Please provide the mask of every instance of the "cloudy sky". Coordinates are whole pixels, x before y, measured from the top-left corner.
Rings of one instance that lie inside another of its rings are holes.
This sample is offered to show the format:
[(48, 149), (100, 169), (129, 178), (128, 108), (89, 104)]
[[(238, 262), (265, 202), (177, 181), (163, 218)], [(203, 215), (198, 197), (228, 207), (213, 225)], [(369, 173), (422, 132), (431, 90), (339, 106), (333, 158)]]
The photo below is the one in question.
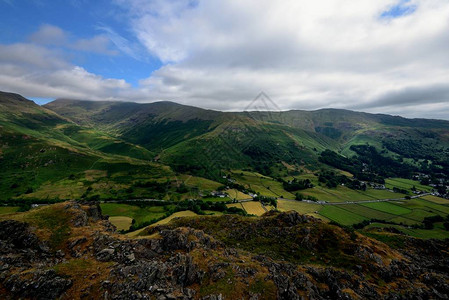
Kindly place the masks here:
[(315, 109), (329, 107), (394, 114), (412, 117), (427, 117), (449, 119), (449, 0), (443, 0), (244, 0), (60, 0), (0, 0), (0, 90), (20, 93), (41, 103), (59, 97), (96, 100), (103, 99), (143, 102), (166, 100), (213, 109), (228, 110), (243, 110), (249, 102), (263, 90), (282, 109)]

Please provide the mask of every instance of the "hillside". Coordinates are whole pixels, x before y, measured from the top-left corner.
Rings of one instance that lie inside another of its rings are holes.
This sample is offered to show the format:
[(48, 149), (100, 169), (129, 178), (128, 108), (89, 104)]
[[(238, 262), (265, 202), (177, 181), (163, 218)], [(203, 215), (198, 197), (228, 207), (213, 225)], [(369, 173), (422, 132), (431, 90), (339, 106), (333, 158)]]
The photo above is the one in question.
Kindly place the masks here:
[[(143, 147), (132, 144), (101, 131), (90, 128), (79, 126), (71, 121), (16, 94), (0, 93), (0, 166), (2, 170), (0, 183), (1, 201), (16, 197), (35, 199), (50, 199), (79, 197), (92, 187), (89, 179), (99, 175), (90, 175), (91, 172), (112, 175), (125, 170), (137, 172), (145, 172), (160, 177), (171, 173), (166, 167), (154, 164), (149, 162), (155, 155)], [(116, 181), (110, 178), (103, 178), (105, 186), (97, 189), (108, 189), (109, 182)]]
[[(313, 169), (320, 165), (319, 156), (322, 151), (329, 149), (347, 157), (360, 156), (360, 151), (356, 151), (350, 146), (365, 145), (374, 146), (383, 156), (405, 161), (407, 164), (423, 171), (422, 163), (427, 160), (437, 169), (445, 170), (449, 159), (449, 121), (418, 119), (407, 119), (402, 117), (331, 109), (312, 111), (263, 112), (255, 111), (225, 113), (186, 106), (170, 102), (159, 102), (147, 104), (141, 104), (121, 102), (96, 102), (69, 100), (57, 100), (44, 106), (79, 124), (102, 128), (107, 132), (127, 141), (141, 146), (157, 154), (160, 160), (182, 172), (192, 172), (198, 175), (216, 178), (220, 169), (251, 168), (270, 176), (276, 176), (274, 169), (281, 167), (281, 162)], [(437, 154), (433, 149), (439, 150)]]
[(102, 298), (221, 299), (407, 299), (443, 299), (449, 296), (447, 241), (421, 241), (386, 232), (391, 246), (354, 232), (348, 232), (338, 227), (293, 212), (267, 214), (258, 219), (227, 216), (179, 218), (168, 224), (154, 228), (150, 235), (134, 239), (125, 238), (115, 233), (114, 227), (102, 216), (98, 206), (71, 202), (52, 205), (17, 214), (0, 217), (0, 294), (7, 298), (44, 298), (77, 299), (85, 297)]
[(73, 100), (57, 100), (41, 107), (18, 95), (1, 93), (1, 161), (0, 201), (8, 206), (5, 211), (16, 209), (26, 210), (33, 204), (67, 200), (114, 201), (108, 206), (116, 224), (125, 231), (141, 229), (181, 211), (190, 210), (197, 214), (217, 214), (261, 215), (268, 210), (295, 211), (346, 226), (383, 228), (385, 223), (410, 236), (443, 238), (447, 236), (446, 224), (449, 196), (449, 121), (413, 119), (332, 109), (277, 112), (268, 111), (220, 112), (165, 102), (143, 104), (120, 102), (100, 102)]
[[(2, 165), (6, 179), (1, 184), (4, 199), (21, 196), (40, 198), (55, 187), (60, 190), (63, 185), (70, 187), (57, 196), (78, 198), (93, 190), (91, 197), (97, 195), (102, 198), (145, 197), (142, 179), (170, 182), (165, 188), (167, 192), (176, 190), (179, 182), (174, 173), (204, 177), (225, 184), (221, 178), (233, 170), (254, 171), (282, 182), (294, 176), (310, 172), (317, 174), (323, 170), (343, 170), (358, 180), (382, 183), (387, 177), (417, 178), (436, 185), (441, 195), (445, 195), (444, 184), (449, 178), (449, 121), (413, 119), (333, 109), (313, 111), (260, 112), (256, 111), (238, 112), (218, 112), (167, 102), (141, 104), (122, 102), (67, 100), (56, 100), (42, 107), (18, 95), (0, 93), (2, 140)], [(123, 165), (128, 165), (134, 175), (116, 177), (112, 174), (123, 171)], [(100, 174), (106, 170), (107, 178), (99, 176), (91, 183), (85, 172)], [(113, 194), (103, 191), (111, 187), (112, 182), (116, 182)], [(159, 191), (146, 196), (162, 196)], [(339, 183), (347, 183), (343, 177)]]

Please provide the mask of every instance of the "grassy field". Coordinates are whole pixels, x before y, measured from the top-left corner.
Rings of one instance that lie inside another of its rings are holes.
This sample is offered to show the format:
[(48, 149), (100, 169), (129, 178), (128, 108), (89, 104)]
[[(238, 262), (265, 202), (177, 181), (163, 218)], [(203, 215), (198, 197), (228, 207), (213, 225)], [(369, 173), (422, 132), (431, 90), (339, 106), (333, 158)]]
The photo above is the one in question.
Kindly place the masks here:
[(186, 217), (197, 216), (197, 214), (191, 211), (179, 211), (181, 212), (177, 212), (168, 217), (161, 220), (151, 225), (151, 226), (155, 226), (169, 223), (172, 219), (179, 217)]
[(252, 189), (256, 192), (264, 196), (275, 197), (281, 197), (289, 199), (294, 199), (295, 196), (291, 193), (284, 190), (282, 184), (274, 179), (260, 174), (255, 172), (239, 171), (233, 171), (231, 177), (237, 180), (237, 182), (247, 187)]
[(363, 205), (357, 204), (350, 204), (346, 205), (340, 205), (339, 207), (346, 210), (351, 212), (362, 216), (369, 219), (374, 219), (389, 220), (396, 217), (396, 215), (368, 207)]
[(229, 196), (229, 198), (238, 200), (242, 200), (251, 198), (250, 196), (239, 191), (235, 189), (228, 189), (225, 191)]
[(360, 191), (360, 193), (366, 196), (365, 199), (371, 200), (368, 198), (377, 199), (396, 199), (403, 198), (406, 196), (403, 194), (391, 192), (387, 190), (368, 189), (365, 191)]
[(111, 216), (113, 217), (109, 217), (109, 221), (115, 226), (116, 226), (118, 230), (128, 230), (130, 227), (132, 223), (132, 218), (123, 216)]
[(413, 209), (412, 213), (401, 215), (401, 217), (411, 219), (420, 222), (426, 217), (434, 216), (436, 215), (435, 213), (431, 211), (427, 211), (422, 209)]
[(396, 215), (401, 215), (405, 214), (410, 213), (413, 211), (409, 209), (398, 205), (387, 202), (375, 202), (373, 203), (364, 203), (360, 205), (362, 205), (383, 212)]
[(219, 183), (205, 178), (188, 175), (182, 175), (178, 178), (181, 180), (185, 183), (186, 186), (195, 187), (197, 187), (203, 190), (210, 191), (216, 190), (219, 187), (223, 185)]
[(449, 206), (437, 204), (433, 202), (421, 199), (414, 199), (406, 201), (405, 201), (400, 204), (402, 206), (410, 209), (414, 209), (418, 208), (427, 210), (431, 209), (430, 210), (442, 215), (449, 214)]
[(231, 203), (233, 204), (229, 204), (225, 205), (229, 208), (231, 207), (235, 207), (237, 208), (245, 210), (244, 209), (244, 208), (242, 204), (240, 203)]
[(448, 205), (449, 205), (449, 200), (447, 199), (442, 198), (431, 195), (420, 198), (437, 204)]
[(221, 212), (215, 211), (205, 210), (204, 213), (208, 215), (219, 216), (223, 215), (223, 213)]
[(14, 213), (18, 211), (19, 209), (19, 207), (4, 206), (0, 206), (0, 215)]
[(137, 237), (142, 235), (146, 228), (169, 223), (172, 219), (179, 217), (186, 217), (197, 216), (197, 214), (191, 211), (181, 211), (175, 213), (170, 216), (159, 221), (146, 227), (137, 230), (126, 234), (129, 237)]
[(245, 211), (249, 214), (260, 216), (267, 212), (266, 211), (264, 208), (263, 208), (261, 202), (251, 201), (249, 202), (243, 202), (241, 203)]
[(411, 191), (413, 187), (414, 185), (416, 189), (424, 191), (431, 191), (432, 187), (423, 185), (420, 184), (419, 181), (409, 180), (411, 179), (395, 178), (385, 179), (386, 184), (385, 185), (386, 187), (391, 189), (395, 187), (408, 190)]
[[(365, 200), (384, 199), (397, 199), (402, 198), (406, 195), (403, 194), (391, 192), (387, 190), (378, 190), (369, 188), (365, 191), (352, 190), (344, 186), (339, 186), (331, 189), (324, 186), (319, 186), (318, 177), (312, 173), (306, 173), (295, 176), (288, 176), (283, 179), (286, 180), (291, 180), (293, 177), (301, 180), (308, 179), (316, 186), (313, 188), (297, 191), (305, 196), (312, 196), (321, 201), (334, 202), (357, 201)], [(232, 178), (237, 179), (237, 182), (254, 190), (262, 195), (266, 196), (290, 199), (295, 199), (295, 192), (288, 192), (283, 189), (282, 183), (260, 174), (259, 173), (243, 171), (232, 171)]]
[(405, 226), (386, 224), (377, 223), (373, 223), (364, 228), (364, 230), (370, 230), (368, 229), (378, 228), (393, 227), (406, 234), (412, 236), (419, 238), (426, 239), (441, 239), (448, 238), (449, 234), (443, 227), (441, 223), (436, 223), (434, 230), (415, 229), (404, 227)]
[(332, 206), (328, 205), (329, 206), (325, 206), (319, 211), (320, 215), (322, 215), (330, 220), (334, 221), (342, 225), (351, 225), (357, 223), (359, 223), (365, 220), (367, 220), (368, 219), (364, 217), (341, 208), (336, 206)]
[(102, 203), (101, 206), (103, 214), (108, 215), (111, 217), (123, 216), (135, 219), (137, 224), (140, 224), (144, 222), (153, 220), (164, 216), (168, 209), (168, 207), (164, 208), (164, 206), (151, 206), (142, 208), (137, 206), (125, 204), (113, 203)]
[(283, 211), (289, 211), (293, 210), (299, 212), (297, 213), (306, 214), (313, 213), (319, 211), (323, 206), (319, 204), (311, 203), (304, 202), (300, 201), (278, 200), (278, 210)]

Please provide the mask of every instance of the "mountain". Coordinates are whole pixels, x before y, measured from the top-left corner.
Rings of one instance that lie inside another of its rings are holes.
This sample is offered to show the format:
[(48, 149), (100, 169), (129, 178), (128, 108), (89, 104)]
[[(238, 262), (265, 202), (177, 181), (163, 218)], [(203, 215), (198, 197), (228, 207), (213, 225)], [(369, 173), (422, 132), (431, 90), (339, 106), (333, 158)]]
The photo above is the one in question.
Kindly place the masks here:
[[(360, 155), (350, 146), (370, 144), (385, 156), (400, 159), (416, 159), (409, 164), (418, 165), (420, 160), (428, 159), (432, 161), (436, 168), (445, 169), (448, 160), (449, 138), (449, 122), (440, 120), (412, 119), (379, 114), (372, 114), (335, 109), (324, 109), (312, 111), (261, 112), (257, 111), (235, 112), (221, 112), (201, 109), (169, 102), (160, 102), (145, 104), (118, 102), (96, 102), (69, 100), (57, 100), (44, 106), (80, 125), (99, 128), (119, 138), (141, 146), (156, 154), (158, 159), (182, 172), (192, 172), (202, 176), (217, 177), (220, 169), (252, 168), (267, 175), (275, 175), (273, 169), (281, 167), (281, 162), (299, 166), (304, 165), (312, 170), (320, 167), (319, 154), (327, 148), (348, 157)], [(435, 153), (434, 149), (438, 149), (440, 153)]]
[(176, 299), (447, 299), (449, 294), (449, 258), (447, 254), (449, 231), (449, 121), (414, 119), (336, 109), (277, 111), (218, 112), (169, 102), (137, 103), (58, 99), (42, 107), (16, 94), (0, 93), (0, 283), (0, 298), (72, 299), (85, 298), (130, 299), (139, 298)]
[[(182, 105), (171, 102), (160, 102), (141, 104), (125, 102), (91, 101), (60, 99), (41, 107), (16, 94), (0, 93), (1, 116), (1, 166), (4, 170), (0, 187), (3, 199), (26, 197), (48, 197), (48, 191), (58, 190), (54, 197), (65, 198), (87, 196), (112, 198), (149, 196), (162, 197), (162, 189), (158, 192), (145, 189), (145, 180), (166, 181), (165, 191), (175, 197), (189, 197), (176, 192), (180, 183), (175, 173), (182, 177), (192, 175), (210, 179), (224, 185), (223, 177), (233, 170), (254, 171), (282, 182), (290, 176), (304, 172), (334, 169), (347, 171), (357, 179), (383, 182), (383, 178), (394, 177), (411, 178), (417, 174), (425, 174), (440, 186), (444, 196), (444, 183), (449, 177), (449, 121), (415, 119), (334, 109), (307, 111), (296, 110), (281, 112), (265, 111), (221, 112)], [(94, 181), (88, 172), (106, 172), (107, 177), (97, 176)], [(124, 166), (128, 169), (128, 174), (123, 174)]]
[[(6, 93), (0, 93), (0, 166), (2, 170), (0, 181), (1, 199), (5, 200), (16, 196), (20, 196), (44, 198), (55, 197), (61, 192), (66, 197), (80, 197), (89, 186), (88, 181), (74, 189), (66, 187), (71, 184), (66, 180), (74, 181), (84, 174), (84, 172), (93, 168), (111, 173), (120, 168), (135, 169), (145, 169), (150, 173), (167, 174), (166, 168), (149, 163), (154, 154), (142, 147), (130, 143), (103, 132), (80, 126), (69, 120), (16, 94)], [(39, 189), (46, 186), (51, 190), (46, 190), (36, 193)], [(59, 189), (58, 193), (54, 194), (54, 189)], [(152, 169), (160, 171), (148, 171)]]

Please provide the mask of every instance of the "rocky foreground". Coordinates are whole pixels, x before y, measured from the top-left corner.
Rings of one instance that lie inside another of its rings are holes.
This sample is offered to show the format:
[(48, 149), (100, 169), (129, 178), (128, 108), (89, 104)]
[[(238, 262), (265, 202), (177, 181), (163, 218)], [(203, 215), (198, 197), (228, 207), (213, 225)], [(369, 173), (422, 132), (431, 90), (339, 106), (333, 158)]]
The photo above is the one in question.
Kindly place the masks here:
[(115, 232), (115, 228), (101, 214), (99, 206), (70, 202), (39, 208), (26, 213), (2, 216), (0, 220), (0, 299), (32, 298), (37, 299), (233, 299), (449, 299), (449, 241), (419, 240), (389, 233), (383, 235), (390, 246), (357, 233), (346, 230), (294, 212), (267, 214), (260, 218), (248, 218), (232, 216), (181, 218), (167, 225), (147, 229), (140, 238), (130, 239)]

